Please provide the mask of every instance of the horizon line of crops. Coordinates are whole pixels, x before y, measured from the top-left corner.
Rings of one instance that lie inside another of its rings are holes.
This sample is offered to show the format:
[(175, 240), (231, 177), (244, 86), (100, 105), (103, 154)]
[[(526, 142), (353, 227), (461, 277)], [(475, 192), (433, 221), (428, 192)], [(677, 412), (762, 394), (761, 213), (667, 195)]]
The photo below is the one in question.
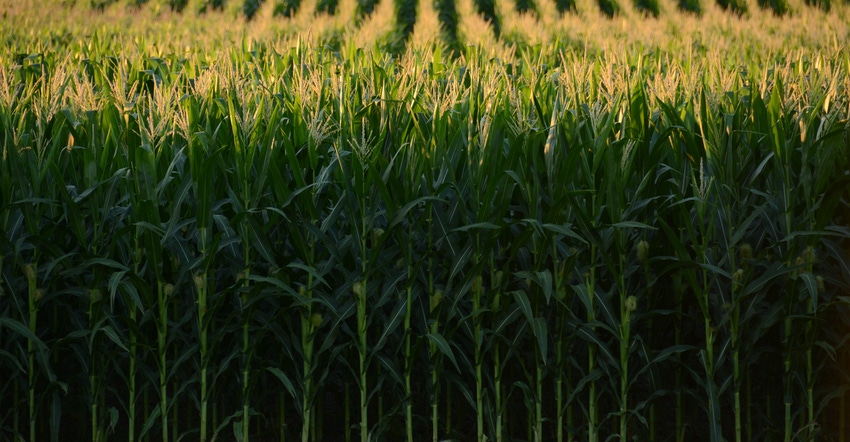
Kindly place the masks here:
[[(120, 6), (141, 8), (156, 5), (178, 13), (194, 13), (200, 15), (213, 11), (225, 11), (229, 4), (224, 0), (163, 0), (159, 1), (135, 0), (124, 2), (117, 0), (90, 0), (88, 7), (102, 11), (109, 7)], [(407, 40), (415, 27), (418, 6), (415, 0), (393, 0), (395, 28), (389, 47), (396, 53), (402, 53)], [(454, 51), (460, 51), (455, 0), (434, 0), (433, 5), (437, 11), (444, 42)], [(474, 0), (475, 12), (486, 22), (497, 39), (502, 38), (501, 17), (493, 0)], [(756, 5), (762, 14), (768, 13), (781, 17), (793, 12), (787, 0), (758, 0)], [(301, 0), (275, 0), (272, 9), (272, 16), (287, 18), (295, 16), (301, 6)], [(378, 4), (377, 0), (357, 0), (352, 20), (355, 26), (360, 26), (373, 12)], [(632, 6), (635, 11), (650, 18), (657, 18), (663, 12), (657, 0), (634, 0)], [(738, 16), (751, 14), (746, 0), (716, 0), (718, 8)], [(617, 0), (595, 0), (595, 5), (601, 14), (611, 19), (621, 14), (623, 7)], [(680, 11), (701, 16), (706, 8), (699, 0), (676, 0), (675, 7)], [(539, 6), (532, 0), (518, 0), (511, 5), (515, 13), (539, 16)], [(317, 0), (313, 6), (316, 14), (336, 15), (340, 0)], [(252, 21), (262, 6), (263, 0), (244, 0), (240, 10), (246, 21)], [(554, 0), (555, 11), (560, 15), (577, 13), (576, 0)], [(831, 0), (805, 0), (800, 6), (804, 8), (813, 7), (829, 12), (832, 8)], [(66, 0), (62, 3), (71, 8), (77, 5), (77, 0)], [(504, 9), (510, 6), (500, 5)]]
[[(163, 0), (165, 6), (174, 12), (194, 11), (201, 14), (211, 11), (224, 10), (227, 6), (227, 0)], [(760, 9), (782, 16), (790, 12), (788, 3), (784, 0), (758, 0), (757, 5)], [(272, 15), (288, 17), (300, 7), (300, 0), (275, 0)], [(743, 0), (715, 0), (722, 9), (738, 15), (748, 13), (747, 2)], [(487, 20), (493, 22), (494, 32), (498, 33), (497, 17), (493, 13), (492, 1), (478, 0), (479, 13)], [(658, 16), (660, 12), (657, 0), (635, 0), (633, 6), (638, 10), (652, 16)], [(617, 16), (621, 7), (616, 0), (595, 0), (600, 12), (609, 17)], [(246, 20), (251, 20), (260, 8), (264, 0), (243, 0), (242, 10)], [(676, 4), (678, 10), (699, 14), (703, 11), (699, 0), (678, 0)], [(322, 0), (316, 3), (316, 13), (325, 13), (334, 14), (338, 0)], [(378, 1), (374, 0), (358, 0), (358, 15), (363, 16), (371, 13)], [(560, 14), (576, 11), (575, 0), (557, 0), (557, 9)], [(518, 12), (536, 12), (533, 0), (517, 0), (514, 6)], [(99, 10), (122, 2), (119, 0), (89, 0), (89, 7)], [(804, 5), (829, 11), (832, 5), (831, 0), (806, 0)], [(148, 0), (130, 0), (125, 3), (129, 6), (140, 7), (156, 1)], [(67, 5), (75, 5), (78, 0), (66, 0), (62, 2)], [(400, 6), (404, 1), (396, 1)]]
[[(737, 56), (736, 64), (746, 64), (748, 55), (735, 48), (750, 47), (754, 51), (773, 53), (804, 47), (825, 51), (836, 51), (848, 32), (841, 20), (846, 10), (842, 4), (829, 13), (804, 7), (803, 2), (791, 2), (794, 13), (786, 17), (775, 17), (771, 14), (750, 14), (731, 20), (716, 6), (711, 5), (702, 17), (675, 11), (671, 2), (661, 5), (671, 13), (643, 21), (639, 12), (630, 8), (617, 20), (586, 20), (591, 0), (579, 1), (580, 13), (557, 17), (556, 3), (537, 2), (534, 14), (519, 14), (507, 5), (491, 4), (497, 20), (489, 21), (474, 11), (480, 8), (471, 0), (457, 1), (453, 27), (442, 26), (433, 5), (407, 1), (403, 4), (381, 3), (375, 14), (356, 21), (356, 0), (342, 0), (335, 16), (301, 11), (290, 19), (273, 19), (269, 6), (258, 20), (248, 22), (238, 19), (238, 12), (232, 8), (224, 12), (193, 19), (190, 14), (167, 13), (155, 2), (140, 9), (115, 6), (101, 14), (90, 14), (80, 7), (70, 8), (55, 4), (37, 5), (32, 11), (9, 5), (2, 6), (11, 16), (6, 25), (5, 50), (25, 55), (53, 48), (82, 56), (99, 50), (118, 51), (117, 42), (134, 42), (120, 51), (160, 56), (176, 50), (191, 58), (208, 59), (205, 49), (216, 51), (235, 45), (250, 48), (252, 40), (266, 42), (281, 49), (294, 45), (301, 34), (310, 45), (326, 45), (339, 52), (350, 43), (403, 56), (407, 45), (418, 51), (439, 39), (454, 57), (473, 47), (480, 46), (498, 58), (514, 57), (511, 52), (539, 51), (552, 45), (583, 50), (592, 56), (612, 49), (611, 42), (626, 40), (645, 51), (686, 52), (696, 55), (725, 48)], [(305, 3), (307, 9), (318, 7), (320, 0)], [(9, 26), (18, 21), (23, 26)]]
[(38, 53), (0, 67), (0, 231), (0, 367), (10, 378), (0, 389), (0, 433), (12, 439), (149, 440), (260, 438), (315, 440), (454, 438), (465, 440), (604, 440), (611, 436), (652, 440), (846, 440), (848, 330), (850, 134), (850, 58), (845, 51), (829, 54), (803, 51), (730, 68), (716, 55), (698, 59), (635, 52), (592, 59), (568, 49), (493, 61), (481, 51), (445, 59), (440, 46), (399, 59), (349, 46), (340, 52), (297, 45), (283, 53), (260, 44), (201, 62), (176, 56), (123, 58), (94, 53), (82, 60)]

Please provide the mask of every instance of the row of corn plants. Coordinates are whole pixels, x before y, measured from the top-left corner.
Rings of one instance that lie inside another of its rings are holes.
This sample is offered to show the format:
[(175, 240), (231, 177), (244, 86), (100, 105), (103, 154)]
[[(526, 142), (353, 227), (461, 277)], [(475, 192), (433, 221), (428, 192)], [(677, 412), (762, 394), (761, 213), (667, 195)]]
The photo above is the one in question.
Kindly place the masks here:
[(716, 53), (704, 59), (636, 50), (592, 56), (564, 47), (536, 48), (495, 60), (481, 47), (451, 59), (439, 44), (394, 57), (348, 44), (339, 51), (297, 43), (282, 51), (262, 44), (191, 58), (174, 55), (124, 57), (90, 47), (74, 54), (5, 55), (0, 70), (0, 372), (0, 439), (45, 440), (457, 440), (847, 440), (847, 321), (850, 284), (850, 124), (850, 57), (844, 49), (830, 54), (804, 50), (778, 57), (755, 57), (743, 65)]
[[(538, 0), (532, 9), (520, 14), (512, 4), (495, 3), (489, 4), (468, 0), (455, 2), (454, 6), (427, 1), (379, 2), (372, 14), (362, 15), (356, 0), (337, 1), (334, 15), (316, 12), (327, 0), (306, 0), (303, 7), (291, 10), (287, 19), (278, 19), (265, 10), (250, 22), (238, 18), (240, 11), (231, 7), (219, 13), (199, 15), (167, 12), (156, 2), (145, 3), (141, 8), (114, 6), (94, 15), (84, 7), (73, 7), (44, 0), (35, 0), (23, 7), (5, 0), (0, 0), (0, 8), (9, 19), (2, 22), (5, 47), (17, 54), (52, 52), (86, 53), (104, 51), (134, 56), (161, 57), (176, 51), (199, 62), (206, 62), (209, 53), (240, 45), (248, 51), (251, 41), (263, 41), (281, 51), (291, 46), (299, 35), (311, 46), (322, 45), (340, 52), (347, 41), (363, 47), (377, 46), (400, 57), (408, 46), (417, 51), (429, 47), (433, 38), (442, 38), (453, 54), (459, 55), (469, 46), (481, 47), (492, 56), (511, 57), (510, 50), (534, 51), (551, 44), (587, 51), (592, 54), (611, 50), (621, 40), (644, 50), (703, 54), (710, 49), (738, 54), (734, 64), (746, 64), (748, 55), (739, 48), (749, 47), (751, 52), (778, 53), (801, 47), (832, 53), (838, 49), (846, 32), (846, 5), (839, 3), (829, 12), (805, 7), (802, 1), (790, 0), (792, 13), (785, 17), (756, 13), (730, 19), (717, 5), (707, 4), (702, 16), (679, 11), (672, 2), (661, 1), (660, 7), (666, 11), (654, 19), (644, 20), (637, 8), (624, 7), (620, 16), (612, 20), (598, 20), (590, 0), (576, 0), (577, 14), (557, 14), (562, 5), (546, 0)], [(451, 18), (451, 23), (441, 23), (440, 15)]]
[[(197, 15), (225, 11), (229, 15), (238, 14), (248, 21), (254, 20), (264, 6), (263, 0), (245, 0), (229, 4), (224, 0), (130, 0), (126, 2), (117, 0), (91, 0), (86, 4), (77, 5), (77, 0), (64, 0), (63, 4), (69, 7), (82, 7), (103, 11), (107, 8), (127, 8), (134, 10), (145, 8), (161, 13), (166, 10), (177, 13), (193, 13)], [(833, 8), (832, 0), (806, 0), (798, 4), (782, 0), (758, 0), (751, 5), (745, 0), (715, 0), (711, 5), (699, 0), (676, 0), (670, 7), (682, 12), (698, 15), (712, 14), (712, 6), (740, 17), (749, 14), (773, 14), (777, 16), (786, 16), (795, 13), (795, 9), (816, 8), (829, 13)], [(624, 15), (624, 8), (630, 8), (649, 19), (658, 17), (664, 13), (664, 6), (657, 0), (633, 0), (629, 6), (617, 0), (595, 0), (590, 6), (582, 4), (582, 8), (594, 8), (600, 14), (609, 18)], [(309, 13), (334, 15), (338, 12), (339, 0), (318, 0), (310, 3), (300, 0), (274, 0), (269, 7), (272, 16), (278, 18), (289, 18), (295, 16), (303, 6), (313, 8)], [(402, 39), (409, 35), (416, 20), (416, 2), (409, 0), (391, 0), (396, 10), (397, 36)], [(434, 0), (433, 5), (440, 13), (441, 25), (444, 29), (447, 44), (451, 45), (457, 38), (454, 30), (457, 26), (455, 0)], [(475, 12), (491, 25), (492, 31), (498, 38), (501, 33), (501, 18), (493, 0), (476, 0)], [(358, 26), (374, 11), (378, 4), (378, 0), (357, 0), (357, 5), (351, 20)], [(539, 4), (532, 0), (517, 0), (503, 7), (513, 9), (516, 13), (540, 16)], [(577, 0), (556, 0), (552, 2), (558, 14), (578, 13), (579, 8)], [(537, 0), (542, 4), (552, 0)]]

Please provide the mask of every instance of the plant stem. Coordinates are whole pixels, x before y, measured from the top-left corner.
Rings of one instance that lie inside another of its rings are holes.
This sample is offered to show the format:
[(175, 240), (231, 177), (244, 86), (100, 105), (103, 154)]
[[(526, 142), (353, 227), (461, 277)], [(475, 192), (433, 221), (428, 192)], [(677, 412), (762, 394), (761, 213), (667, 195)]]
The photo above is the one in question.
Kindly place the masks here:
[[(735, 428), (736, 442), (741, 442), (742, 438), (742, 429), (741, 414), (740, 395), (740, 391), (735, 391), (734, 396), (735, 418)], [(734, 362), (733, 363), (737, 366), (738, 363), (736, 355)]]
[[(207, 438), (207, 432), (209, 391), (207, 378), (208, 362), (207, 347), (208, 343), (207, 338), (207, 332), (204, 326), (201, 330), (200, 344), (201, 346), (201, 395), (200, 438), (201, 442), (206, 442)], [(205, 313), (199, 313), (198, 321), (202, 324), (206, 324)], [(206, 293), (203, 297), (203, 307), (198, 307), (201, 312), (206, 312)]]
[(162, 436), (164, 442), (168, 441), (168, 416), (167, 411), (168, 407), (167, 384), (167, 338), (168, 316), (168, 306), (162, 281), (157, 281), (157, 298), (159, 302), (159, 325), (157, 331), (157, 336), (159, 359), (160, 412)]
[[(711, 319), (705, 316), (704, 321), (705, 344), (706, 352), (706, 371), (707, 381), (713, 383), (714, 379), (714, 350), (713, 346), (714, 334), (713, 326), (711, 324)], [(714, 417), (710, 411), (712, 430), (714, 427)]]
[[(791, 333), (793, 308), (790, 303), (786, 312), (784, 342), (786, 346), (785, 371), (785, 396), (784, 400), (785, 410), (785, 442), (790, 442), (792, 438), (792, 418), (791, 413), (792, 397), (792, 393), (791, 389), (792, 385), (791, 360)], [(783, 203), (784, 207), (786, 237), (790, 237), (792, 229), (791, 185), (792, 187), (791, 177), (789, 152), (782, 152), (782, 154), (779, 159), (782, 163), (783, 167), (783, 195), (784, 199)], [(791, 267), (790, 256), (785, 266)]]
[[(556, 442), (563, 442), (564, 438), (564, 408), (565, 410), (564, 381), (565, 375), (570, 371), (564, 361), (566, 328), (566, 319), (556, 315), (556, 324), (558, 336), (555, 345), (556, 354), (555, 363), (557, 374), (555, 381), (556, 395)], [(554, 259), (555, 289), (558, 298), (563, 305), (566, 305), (566, 290), (564, 284), (566, 267), (566, 262), (558, 258), (557, 242), (553, 240), (551, 253)]]
[[(312, 324), (313, 304), (309, 303), (307, 308), (307, 312), (301, 316), (301, 333), (303, 360), (303, 369), (302, 408), (303, 422), (301, 436), (302, 442), (307, 442), (309, 439), (309, 432), (313, 424), (313, 394), (312, 371), (314, 332), (314, 328)], [(304, 290), (304, 295), (308, 300), (312, 298), (313, 275), (311, 273), (308, 277), (307, 287)], [(310, 249), (312, 258), (315, 244), (311, 243)]]
[[(712, 318), (711, 313), (708, 309), (710, 302), (710, 291), (707, 271), (703, 271), (701, 285), (698, 289), (700, 298), (703, 299), (703, 310), (705, 341), (705, 358), (706, 386), (711, 389), (708, 391), (709, 409), (709, 426), (710, 440), (713, 442), (721, 440), (722, 435), (717, 433), (720, 428), (720, 416), (714, 412), (720, 407), (715, 403), (718, 399), (718, 395), (715, 391), (715, 365), (714, 350), (715, 330), (712, 324)], [(703, 244), (701, 244), (699, 251), (699, 262), (705, 264), (709, 264), (706, 252), (708, 248), (708, 236), (704, 234)], [(705, 208), (704, 204), (698, 212), (704, 215)]]
[[(171, 428), (170, 433), (172, 438), (176, 440), (179, 439), (179, 425), (181, 422), (179, 418), (179, 403), (176, 399), (172, 401), (171, 412)], [(176, 324), (179, 320), (178, 315), (178, 305), (177, 300), (178, 296), (172, 296), (172, 301), (175, 305), (169, 310), (172, 317), (172, 322)], [(180, 385), (175, 377), (172, 382), (172, 390), (176, 396), (180, 389)], [(179, 356), (177, 346), (172, 346), (172, 361), (178, 360)]]
[[(250, 343), (249, 336), (249, 319), (247, 316), (243, 319), (242, 332), (242, 349), (244, 365), (242, 371), (242, 415), (243, 419), (242, 424), (242, 442), (249, 442), (250, 418), (249, 411), (250, 407), (249, 386), (249, 370), (250, 362), (249, 347)], [(247, 302), (247, 294), (243, 294), (243, 307)]]
[(483, 281), (481, 275), (474, 276), (473, 291), (473, 337), (476, 390), (476, 410), (477, 440), (484, 441), (483, 404), (483, 385), (482, 362), (480, 335), (481, 329), (480, 322), (481, 320), (479, 312), (481, 307), (481, 296), (483, 289)]
[(361, 169), (362, 175), (360, 181), (362, 185), (360, 192), (360, 210), (361, 218), (360, 222), (361, 234), (360, 242), (361, 262), (361, 278), (362, 290), (360, 294), (354, 293), (357, 297), (357, 315), (359, 346), (359, 378), (360, 400), (360, 426), (361, 442), (368, 442), (369, 437), (368, 416), (368, 395), (367, 356), (367, 326), (368, 274), (369, 264), (367, 246), (367, 237), (370, 233), (370, 225), (367, 215), (367, 203), (366, 199), (367, 191), (365, 163)]
[[(432, 442), (438, 442), (439, 402), (439, 381), (437, 365), (438, 365), (436, 344), (432, 340), (429, 344), (429, 355), (431, 359), (431, 381), (433, 390), (431, 407), (432, 435)], [(429, 226), (428, 231), (428, 250), (429, 254), (428, 261), (428, 292), (432, 299), (436, 299), (433, 269), (434, 269), (433, 246), (433, 231), (431, 226), (433, 226), (433, 208), (430, 201), (427, 206), (428, 215), (426, 225)], [(439, 322), (438, 317), (434, 319), (434, 311), (440, 307), (432, 300), (430, 303), (430, 314), (432, 315), (433, 321), (430, 326), (430, 333), (435, 334), (439, 331)]]
[[(740, 310), (737, 298), (741, 282), (737, 280), (733, 276), (733, 282), (731, 298), (732, 300), (730, 326), (733, 363), (733, 385), (734, 407), (735, 431), (735, 442), (742, 442), (742, 414), (740, 397), (741, 387), (740, 352), (739, 335), (740, 323)], [(731, 269), (737, 273), (734, 253), (730, 253), (729, 260)], [(726, 212), (729, 213), (728, 207)]]
[(625, 281), (623, 256), (621, 253), (620, 264), (620, 275), (618, 275), (619, 290), (621, 300), (620, 305), (621, 313), (620, 336), (620, 424), (620, 440), (624, 441), (628, 440), (628, 430), (627, 426), (628, 420), (628, 380), (629, 366), (628, 353), (630, 340), (631, 312), (627, 303), (627, 296)]
[[(557, 415), (556, 430), (556, 442), (563, 442), (563, 433), (564, 417), (561, 411), (563, 408), (563, 381), (560, 376), (555, 380), (556, 388), (556, 407), (558, 411)], [(562, 351), (560, 343), (556, 346), (559, 361), (561, 357), (560, 353)]]
[[(594, 243), (591, 247), (591, 252), (589, 276), (586, 282), (588, 293), (588, 304), (587, 321), (591, 324), (595, 322), (595, 267), (597, 247)], [(598, 442), (597, 426), (596, 382), (594, 380), (590, 382), (589, 390), (588, 411), (588, 442)], [(593, 344), (588, 344), (588, 374), (592, 374), (595, 369), (595, 357), (596, 349)], [(595, 195), (592, 204), (595, 208)], [(595, 328), (591, 325), (591, 331)]]
[[(432, 442), (438, 442), (438, 432), (439, 412), (438, 397), (439, 389), (437, 369), (433, 368), (431, 371), (431, 380), (434, 391), (431, 407), (432, 435)], [(432, 357), (432, 360), (436, 359), (436, 345), (432, 341), (430, 344), (430, 353)], [(432, 326), (432, 333), (436, 333), (436, 322)], [(436, 364), (433, 361), (432, 364)]]
[(620, 362), (621, 366), (620, 393), (620, 440), (627, 441), (627, 430), (628, 390), (628, 344), (630, 337), (630, 313), (623, 305), (623, 321), (621, 327)]
[(503, 438), (503, 423), (502, 400), (502, 395), (501, 378), (502, 376), (500, 360), (500, 350), (498, 342), (496, 342), (493, 347), (494, 369), (494, 382), (496, 415), (496, 422), (495, 433), (496, 442), (502, 442)]
[[(198, 299), (198, 325), (200, 345), (200, 442), (207, 442), (208, 398), (207, 370), (208, 368), (208, 341), (207, 324), (208, 320), (206, 316), (208, 308), (208, 283), (206, 271), (201, 275), (195, 274), (195, 283)], [(198, 228), (200, 241), (200, 251), (202, 256), (206, 256), (208, 252), (208, 244), (207, 227)]]
[[(137, 337), (135, 332), (130, 330), (130, 348), (129, 371), (128, 419), (128, 442), (135, 442), (136, 398), (136, 392), (137, 350)], [(130, 302), (130, 320), (134, 325), (137, 321), (137, 306), (132, 302)], [(138, 274), (138, 268), (135, 273)]]
[[(408, 254), (407, 273), (408, 285), (406, 291), (406, 308), (404, 321), (405, 339), (405, 365), (404, 384), (406, 400), (405, 409), (405, 414), (406, 436), (408, 442), (413, 442), (413, 422), (412, 401), (411, 374), (414, 360), (411, 351), (411, 337), (412, 333), (411, 326), (412, 307), (413, 297), (413, 289), (412, 282), (415, 278), (412, 260), (413, 255), (412, 242), (408, 240)], [(408, 238), (413, 239), (413, 228), (411, 223), (408, 230)]]
[[(806, 359), (807, 415), (808, 421), (804, 423), (808, 429), (808, 440), (813, 442), (814, 438), (815, 410), (813, 389), (814, 387), (814, 376), (812, 352), (812, 345), (807, 344), (815, 341), (813, 322), (816, 314), (816, 307), (815, 303), (817, 298), (811, 302), (806, 302), (806, 317), (809, 318), (806, 322), (806, 336), (808, 340), (806, 345)], [(805, 268), (808, 276), (812, 277), (813, 265), (810, 261)], [(809, 227), (809, 231), (815, 231), (815, 226), (810, 223)], [(813, 250), (810, 245), (809, 250)]]
[(357, 316), (359, 343), (358, 349), (359, 359), (359, 383), (358, 385), (360, 393), (360, 428), (361, 442), (368, 442), (368, 414), (367, 399), (368, 397), (366, 357), (367, 335), (366, 300), (366, 279), (364, 278), (362, 282), (364, 291), (357, 303)]
[(543, 442), (543, 414), (542, 409), (543, 387), (543, 367), (546, 361), (542, 361), (536, 365), (536, 388), (535, 413), (535, 442)]
[(791, 442), (793, 436), (792, 431), (792, 417), (791, 410), (792, 400), (790, 400), (792, 379), (791, 366), (791, 333), (792, 321), (790, 317), (785, 318), (785, 332), (784, 341), (786, 348), (786, 352), (784, 364), (785, 379), (784, 418), (784, 442)]
[[(242, 380), (242, 399), (243, 403), (242, 410), (243, 421), (242, 430), (242, 442), (249, 442), (250, 430), (250, 371), (251, 363), (250, 334), (251, 308), (249, 304), (249, 288), (251, 272), (251, 244), (248, 240), (250, 227), (246, 219), (242, 224), (243, 252), (243, 263), (242, 286), (243, 290), (242, 297), (242, 312), (243, 316), (242, 331), (242, 355), (243, 359)], [(242, 184), (243, 196), (243, 206), (247, 211), (250, 206), (250, 199), (248, 195), (250, 187), (247, 181), (247, 173)]]
[[(35, 399), (35, 372), (34, 349), (34, 343), (32, 339), (28, 337), (27, 342), (28, 366), (28, 408), (29, 436), (30, 442), (35, 442), (36, 438)], [(36, 332), (38, 307), (37, 292), (37, 262), (30, 263), (32, 264), (27, 264), (26, 269), (28, 284), (28, 296), (29, 330), (34, 336)]]
[[(92, 348), (95, 344), (92, 336), (89, 352), (90, 374), (89, 378), (90, 386), (91, 403), (90, 407), (91, 413), (91, 428), (93, 441), (100, 442), (102, 436), (99, 434), (98, 423), (99, 417), (98, 413), (99, 395), (97, 368), (97, 364), (94, 347)], [(90, 291), (88, 308), (89, 326), (93, 330), (96, 322), (94, 307), (94, 301)]]
[[(682, 385), (682, 364), (676, 364), (675, 369), (675, 395), (676, 409), (675, 438), (676, 442), (684, 442), (684, 435)], [(681, 319), (683, 314), (682, 303), (682, 297), (684, 289), (680, 274), (674, 276), (675, 305), (676, 315), (674, 325), (674, 339), (675, 345), (680, 345), (682, 341), (681, 334)]]

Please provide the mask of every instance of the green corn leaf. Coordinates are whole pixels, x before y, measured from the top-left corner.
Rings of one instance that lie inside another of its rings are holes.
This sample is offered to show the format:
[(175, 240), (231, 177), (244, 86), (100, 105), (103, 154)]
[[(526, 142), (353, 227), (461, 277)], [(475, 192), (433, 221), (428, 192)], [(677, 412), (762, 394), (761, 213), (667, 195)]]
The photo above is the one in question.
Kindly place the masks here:
[(407, 302), (407, 298), (402, 298), (396, 305), (392, 312), (386, 321), (384, 329), (373, 349), (373, 351), (378, 352), (382, 349), (391, 335), (394, 334), (399, 325), (401, 324), (406, 312)]
[(0, 317), (0, 327), (6, 327), (12, 331), (20, 335), (26, 339), (34, 343), (34, 345), (38, 347), (40, 351), (48, 351), (47, 345), (42, 341), (24, 324), (10, 317)]
[(145, 436), (159, 421), (158, 421), (161, 411), (160, 407), (153, 407), (150, 414), (147, 418), (140, 432), (139, 437), (141, 438)]
[(449, 358), (449, 359), (458, 371), (460, 370), (456, 359), (453, 351), (450, 345), (446, 339), (439, 333), (432, 333), (427, 334), (426, 336), (430, 342), (434, 344), (439, 351), (445, 356)]
[(14, 368), (21, 374), (26, 374), (26, 370), (21, 364), (17, 357), (16, 357), (9, 352), (5, 350), (0, 350), (0, 355), (13, 365)]
[(100, 329), (106, 334), (108, 338), (120, 348), (126, 352), (129, 352), (129, 349), (128, 349), (112, 327), (107, 325)]
[(547, 230), (556, 233), (561, 234), (567, 237), (575, 239), (579, 241), (584, 244), (587, 244), (588, 242), (573, 230), (566, 225), (559, 225), (548, 223), (546, 223), (541, 226)]
[(622, 221), (612, 224), (613, 227), (620, 228), (632, 228), (652, 230), (656, 230), (658, 229), (647, 224), (635, 221)]
[(283, 385), (289, 393), (293, 398), (297, 397), (296, 391), (293, 384), (287, 375), (283, 371), (276, 367), (266, 367), (266, 370), (272, 373)]
[(50, 436), (51, 442), (58, 442), (59, 440), (61, 418), (62, 414), (61, 397), (58, 392), (52, 394), (50, 417)]
[[(618, 358), (615, 358), (608, 348), (606, 343), (601, 338), (598, 334), (593, 331), (587, 326), (577, 329), (577, 336), (594, 345), (602, 356), (603, 356), (607, 365), (615, 367), (619, 365)], [(597, 323), (596, 326), (598, 327), (601, 325)]]
[(531, 305), (529, 300), (525, 292), (520, 290), (510, 292), (525, 317), (528, 324), (533, 324), (534, 318)]
[(697, 347), (690, 345), (680, 344), (678, 345), (674, 345), (666, 348), (654, 355), (653, 359), (647, 363), (639, 370), (635, 374), (635, 379), (639, 379), (641, 375), (648, 371), (656, 368), (658, 364), (665, 362), (670, 358), (676, 355), (692, 351), (697, 349)]
[(800, 275), (800, 277), (803, 281), (805, 285), (807, 294), (809, 295), (809, 307), (813, 313), (818, 310), (818, 301), (819, 297), (816, 277), (810, 273), (805, 273)]
[(548, 335), (546, 321), (544, 318), (536, 317), (532, 323), (532, 329), (535, 336), (536, 337), (541, 358), (540, 362), (545, 366), (548, 361), (547, 354), (548, 356)]

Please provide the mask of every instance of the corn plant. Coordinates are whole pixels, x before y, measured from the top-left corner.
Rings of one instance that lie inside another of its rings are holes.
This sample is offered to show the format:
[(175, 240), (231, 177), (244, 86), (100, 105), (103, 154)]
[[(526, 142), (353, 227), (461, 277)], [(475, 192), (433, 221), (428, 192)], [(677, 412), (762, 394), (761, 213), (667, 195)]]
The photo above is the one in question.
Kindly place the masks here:
[[(0, 52), (0, 366), (9, 379), (0, 388), (0, 437), (15, 440), (91, 439), (164, 440), (419, 440), (678, 440), (841, 440), (847, 427), (847, 360), (848, 198), (848, 54), (818, 39), (828, 31), (841, 36), (846, 26), (827, 14), (806, 39), (795, 27), (802, 18), (752, 12), (743, 21), (761, 24), (744, 36), (729, 17), (688, 17), (674, 29), (679, 36), (700, 34), (701, 44), (683, 45), (635, 21), (634, 42), (622, 43), (619, 21), (541, 18), (544, 30), (521, 29), (524, 18), (500, 8), (507, 41), (494, 39), (485, 21), (456, 15), (475, 14), (472, 2), (440, 6), (446, 35), (417, 31), (428, 10), (403, 23), (416, 44), (395, 46), (391, 56), (374, 29), (392, 27), (388, 3), (359, 28), (310, 10), (285, 23), (257, 15), (252, 22), (225, 20), (239, 11), (195, 17), (163, 14), (163, 2), (132, 9), (139, 22), (100, 26), (95, 38), (70, 23), (64, 35), (48, 34), (41, 10), (0, 23), (9, 43)], [(582, 44), (554, 35), (567, 27), (586, 37)], [(311, 18), (315, 34), (300, 34), (302, 16)], [(466, 35), (447, 29), (462, 18)], [(72, 22), (81, 8), (62, 6)], [(751, 42), (758, 51), (737, 49), (739, 41)], [(646, 22), (667, 25), (663, 14)]]

